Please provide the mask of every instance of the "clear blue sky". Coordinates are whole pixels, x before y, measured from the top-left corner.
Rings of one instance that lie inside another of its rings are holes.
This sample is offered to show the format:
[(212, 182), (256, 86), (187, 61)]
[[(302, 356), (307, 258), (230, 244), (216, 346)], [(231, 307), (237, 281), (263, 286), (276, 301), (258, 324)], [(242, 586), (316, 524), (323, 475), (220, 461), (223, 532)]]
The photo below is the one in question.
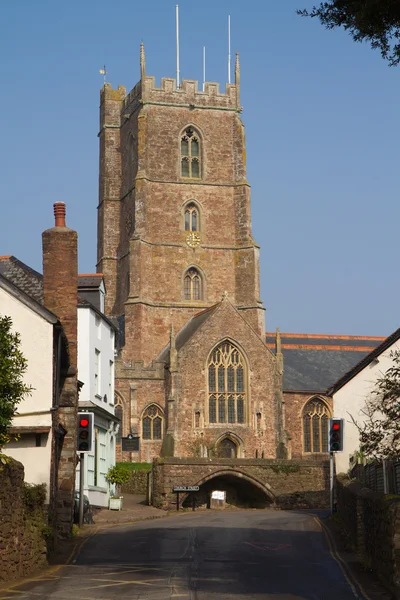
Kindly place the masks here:
[[(267, 308), (267, 330), (277, 327), (290, 332), (387, 335), (399, 326), (398, 236), (400, 216), (399, 121), (400, 68), (390, 69), (377, 52), (364, 45), (354, 43), (344, 31), (326, 32), (317, 21), (298, 17), (295, 8), (311, 8), (311, 0), (203, 0), (199, 2), (180, 0), (181, 49), (181, 76), (202, 79), (202, 45), (207, 47), (207, 80), (226, 82), (227, 14), (231, 15), (233, 52), (240, 51), (243, 115), (247, 139), (248, 177), (252, 187), (253, 234), (261, 249), (262, 300)], [(68, 225), (78, 231), (80, 272), (95, 271), (98, 176), (98, 105), (102, 78), (98, 70), (106, 63), (112, 85), (126, 85), (129, 90), (139, 78), (139, 42), (145, 42), (148, 73), (158, 78), (175, 75), (175, 2), (167, 0), (1, 0), (0, 5), (0, 72), (2, 80), (0, 99), (1, 138), (0, 149), (0, 254), (12, 254), (41, 271), (41, 231), (53, 225), (52, 203), (66, 201)]]

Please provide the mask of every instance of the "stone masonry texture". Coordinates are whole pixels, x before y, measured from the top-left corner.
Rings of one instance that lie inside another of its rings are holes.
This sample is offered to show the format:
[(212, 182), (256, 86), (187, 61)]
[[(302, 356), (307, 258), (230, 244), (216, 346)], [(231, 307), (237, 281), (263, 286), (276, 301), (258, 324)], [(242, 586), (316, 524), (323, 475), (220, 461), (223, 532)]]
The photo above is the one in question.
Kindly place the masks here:
[[(239, 62), (235, 69), (235, 81), (221, 93), (218, 84), (206, 82), (204, 91), (199, 91), (197, 82), (184, 79), (178, 90), (174, 79), (163, 78), (158, 89), (153, 78), (145, 74), (144, 48), (142, 48), (141, 79), (128, 94), (122, 85), (115, 89), (105, 83), (100, 95), (100, 160), (98, 226), (98, 271), (104, 274), (107, 292), (106, 313), (114, 317), (124, 317), (124, 342), (116, 362), (116, 403), (123, 407), (122, 436), (135, 433), (141, 439), (139, 452), (118, 452), (118, 459), (148, 462), (160, 456), (194, 457), (210, 452), (226, 437), (235, 442), (239, 459), (301, 456), (302, 442), (298, 435), (303, 397), (288, 398), (285, 405), (282, 390), (282, 354), (272, 354), (265, 346), (265, 313), (260, 296), (259, 248), (252, 235), (250, 188), (246, 174), (246, 151), (244, 126), (241, 119)], [(225, 340), (237, 346), (246, 364), (246, 398), (244, 423), (209, 424), (207, 362), (212, 350)], [(200, 178), (183, 177), (181, 170), (181, 139), (189, 127), (199, 141)], [(143, 440), (142, 415), (153, 403), (163, 414), (163, 440)], [(169, 348), (171, 328), (173, 337), (191, 326), (199, 313), (217, 305), (216, 310), (176, 350)], [(195, 300), (185, 299), (184, 276), (189, 268), (196, 268), (201, 278), (201, 296)], [(185, 209), (191, 202), (198, 212), (197, 245), (190, 245), (184, 219)]]
[(75, 481), (78, 391), (77, 382), (77, 298), (78, 276), (77, 251), (77, 233), (66, 227), (57, 226), (42, 232), (43, 252), (44, 305), (56, 314), (61, 323), (68, 350), (68, 365), (64, 365), (60, 378), (59, 389), (55, 391), (57, 396), (53, 414), (53, 436), (51, 500), (52, 525), (58, 537), (69, 537), (72, 530)]
[(24, 469), (22, 464), (12, 459), (6, 459), (10, 461), (5, 465), (0, 463), (0, 582), (13, 580), (29, 575), (47, 565), (46, 543), (43, 533), (46, 523), (43, 505), (39, 505), (28, 507), (24, 500)]

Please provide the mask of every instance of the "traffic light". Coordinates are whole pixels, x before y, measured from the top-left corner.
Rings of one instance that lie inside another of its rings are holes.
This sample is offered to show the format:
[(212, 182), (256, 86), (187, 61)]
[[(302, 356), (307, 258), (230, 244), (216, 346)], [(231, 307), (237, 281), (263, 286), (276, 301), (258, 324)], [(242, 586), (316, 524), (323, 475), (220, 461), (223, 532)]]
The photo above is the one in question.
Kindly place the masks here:
[(344, 420), (340, 418), (331, 418), (329, 421), (329, 452), (336, 452), (343, 451), (343, 428)]
[(77, 448), (77, 452), (81, 453), (84, 452), (91, 452), (93, 449), (93, 425), (94, 427), (93, 419), (94, 417), (93, 413), (87, 412), (78, 412), (78, 427)]

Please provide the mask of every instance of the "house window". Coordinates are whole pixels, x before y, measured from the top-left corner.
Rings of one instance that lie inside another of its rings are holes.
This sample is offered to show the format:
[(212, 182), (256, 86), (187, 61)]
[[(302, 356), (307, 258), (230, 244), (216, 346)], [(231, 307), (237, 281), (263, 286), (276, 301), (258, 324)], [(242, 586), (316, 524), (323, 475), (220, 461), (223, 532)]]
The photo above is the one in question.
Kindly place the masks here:
[(200, 427), (200, 411), (195, 411), (194, 418), (195, 429)]
[(150, 405), (144, 412), (142, 418), (142, 440), (161, 440), (163, 433), (163, 426), (164, 416), (162, 410), (158, 406), (154, 405)]
[(198, 208), (196, 207), (194, 203), (191, 203), (186, 206), (184, 214), (184, 223), (185, 231), (200, 231), (199, 214)]
[(186, 273), (184, 279), (184, 296), (185, 300), (202, 300), (202, 283), (200, 275), (196, 268), (190, 268)]
[(313, 453), (328, 452), (328, 424), (330, 416), (329, 410), (325, 403), (320, 398), (314, 398), (307, 403), (303, 410), (303, 427), (304, 453)]
[(100, 394), (100, 351), (97, 349), (95, 349), (94, 370), (95, 390), (95, 394), (99, 396)]
[(208, 414), (210, 423), (245, 423), (245, 407), (246, 399), (245, 370), (245, 362), (240, 352), (234, 345), (229, 342), (222, 342), (212, 353), (208, 363)]
[(184, 177), (196, 179), (200, 178), (201, 169), (200, 146), (200, 141), (198, 136), (191, 127), (188, 127), (181, 139), (181, 176)]

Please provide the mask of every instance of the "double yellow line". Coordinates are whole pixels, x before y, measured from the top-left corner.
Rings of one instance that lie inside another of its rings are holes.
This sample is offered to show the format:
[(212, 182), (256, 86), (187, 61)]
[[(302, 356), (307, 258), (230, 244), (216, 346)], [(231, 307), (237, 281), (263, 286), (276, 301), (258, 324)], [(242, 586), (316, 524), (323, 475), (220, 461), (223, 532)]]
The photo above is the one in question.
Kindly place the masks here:
[(372, 600), (365, 591), (360, 583), (356, 578), (349, 568), (347, 564), (340, 555), (338, 551), (334, 540), (328, 528), (322, 523), (318, 517), (314, 517), (315, 521), (324, 533), (328, 544), (330, 554), (333, 559), (338, 565), (342, 572), (354, 595), (357, 600)]

